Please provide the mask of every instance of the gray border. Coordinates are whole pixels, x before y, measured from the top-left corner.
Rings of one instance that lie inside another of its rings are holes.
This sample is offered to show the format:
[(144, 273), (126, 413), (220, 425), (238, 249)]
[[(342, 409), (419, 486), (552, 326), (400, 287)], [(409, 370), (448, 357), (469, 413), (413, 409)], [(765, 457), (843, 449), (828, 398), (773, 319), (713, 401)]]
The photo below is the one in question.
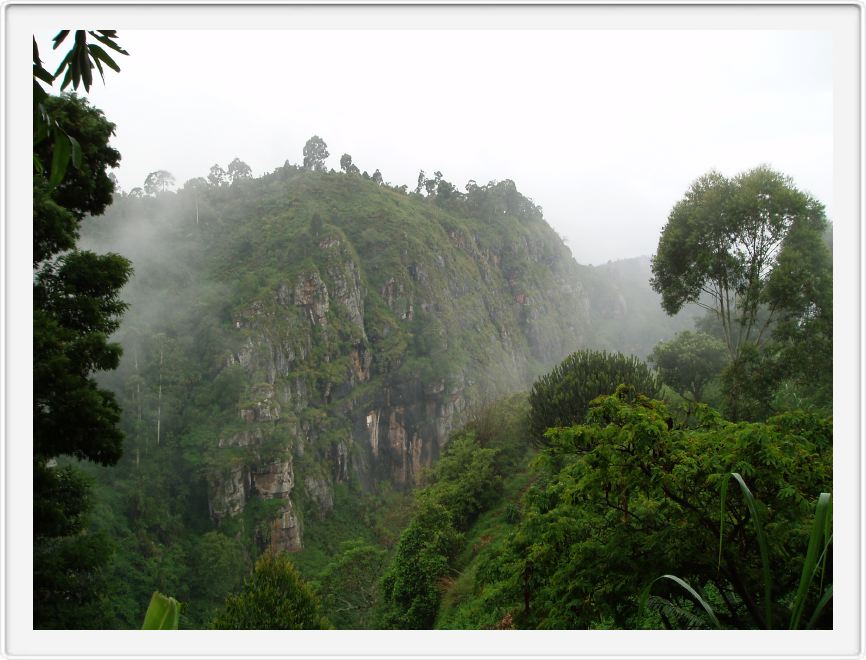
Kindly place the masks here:
[[(4, 3), (0, 24), (6, 37), (8, 26), (6, 10), (9, 6), (77, 7), (93, 9), (115, 7), (171, 7), (197, 9), (201, 7), (270, 7), (290, 5), (302, 7), (375, 7), (379, 8), (402, 7), (529, 7), (533, 8), (567, 6), (641, 8), (664, 7), (673, 9), (704, 7), (813, 7), (852, 6), (859, 9), (859, 74), (860, 88), (859, 139), (860, 187), (858, 216), (863, 217), (862, 194), (864, 182), (863, 131), (863, 35), (864, 15), (862, 2), (837, 2), (819, 3), (802, 1), (784, 2), (749, 2), (745, 0), (700, 3), (688, 2), (548, 2), (534, 4), (523, 2), (477, 2), (465, 3), (454, 1), (408, 3), (402, 2), (332, 2), (313, 3), (259, 2), (242, 5), (231, 1), (174, 3), (167, 0), (158, 0), (152, 3), (130, 2), (101, 3), (21, 2), (14, 0)], [(8, 192), (10, 188), (8, 177), (12, 167), (10, 151), (4, 148), (4, 175), (0, 187), (0, 196), (3, 200), (3, 232), (0, 238), (6, 265), (0, 277), (4, 295), (0, 305), (0, 340), (3, 344), (0, 360), (4, 373), (0, 414), (3, 420), (2, 437), (0, 441), (4, 458), (9, 458), (6, 440), (11, 434), (7, 402), (13, 375), (8, 372), (8, 329), (11, 322), (6, 303), (10, 295), (9, 261), (10, 250), (9, 229), (5, 221), (12, 217)], [(858, 225), (858, 247), (860, 252), (858, 301), (860, 306), (858, 337), (860, 379), (857, 398), (860, 405), (857, 428), (860, 432), (860, 442), (866, 435), (866, 427), (862, 414), (864, 399), (863, 379), (864, 367), (864, 340), (862, 332), (866, 318), (864, 307), (864, 267), (862, 258), (866, 244), (863, 233)], [(11, 469), (7, 459), (4, 466), (5, 483), (0, 496), (0, 504), (3, 508), (0, 522), (0, 580), (7, 585), (7, 561), (6, 508), (13, 499), (7, 491)], [(862, 551), (866, 542), (863, 515), (866, 499), (862, 479), (866, 465), (859, 443), (857, 448), (861, 479), (859, 486), (860, 498), (860, 613), (866, 611), (866, 598), (862, 580), (866, 566)], [(7, 616), (11, 608), (10, 593), (6, 590), (0, 606), (0, 651), (7, 657), (83, 657), (79, 655), (57, 656), (40, 655), (14, 656), (6, 655), (8, 644)], [(5, 120), (10, 116), (7, 79), (9, 58), (3, 52), (4, 68), (0, 85), (0, 111), (4, 120), (0, 139), (6, 146), (9, 136)], [(717, 658), (768, 657), (791, 657), (789, 653), (757, 656), (731, 655), (701, 656)], [(309, 655), (292, 657), (386, 657), (384, 653), (364, 655)], [(213, 657), (212, 653), (193, 655), (131, 655), (123, 657)], [(504, 657), (493, 655), (439, 655), (411, 656), (420, 658), (469, 657)], [(860, 649), (857, 657), (861, 657), (866, 646), (866, 635), (861, 620), (859, 633)], [(591, 656), (608, 658), (621, 657), (672, 657), (669, 653), (649, 655)], [(799, 656), (800, 657), (856, 657), (847, 655)], [(562, 654), (539, 656), (518, 656), (560, 658)], [(388, 657), (405, 657), (405, 654), (387, 654)], [(233, 657), (275, 657), (258, 655)]]

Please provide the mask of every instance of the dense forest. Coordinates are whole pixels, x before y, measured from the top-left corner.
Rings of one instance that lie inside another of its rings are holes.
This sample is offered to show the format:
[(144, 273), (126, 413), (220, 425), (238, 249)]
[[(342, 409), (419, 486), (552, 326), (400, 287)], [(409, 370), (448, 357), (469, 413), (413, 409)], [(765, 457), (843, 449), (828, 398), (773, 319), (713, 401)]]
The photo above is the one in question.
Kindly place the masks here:
[[(116, 127), (96, 108), (75, 93), (50, 95), (34, 81), (34, 628), (63, 628), (359, 629), (832, 628), (832, 240), (823, 207), (787, 177), (763, 165), (729, 178), (713, 171), (699, 177), (673, 206), (653, 255), (592, 267), (578, 264), (537, 205), (510, 180), (458, 185), (421, 170), (415, 189), (389, 183), (377, 168), (369, 175), (343, 153), (339, 171), (327, 168), (328, 144), (313, 135), (299, 157), (257, 177), (239, 157), (177, 187), (170, 171), (154, 170), (139, 187), (123, 192), (108, 172), (121, 158), (109, 143)], [(90, 87), (93, 67), (118, 69), (103, 47), (124, 55), (111, 30), (79, 34), (61, 70), (66, 85)], [(48, 86), (56, 78), (43, 69), (34, 43), (34, 77)]]

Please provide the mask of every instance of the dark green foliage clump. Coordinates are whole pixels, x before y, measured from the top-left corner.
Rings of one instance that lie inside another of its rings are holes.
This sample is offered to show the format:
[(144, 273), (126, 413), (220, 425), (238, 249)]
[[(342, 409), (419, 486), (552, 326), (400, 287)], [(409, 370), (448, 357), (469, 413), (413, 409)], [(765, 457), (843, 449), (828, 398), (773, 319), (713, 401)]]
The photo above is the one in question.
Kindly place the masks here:
[(704, 324), (725, 342), (730, 363), (723, 377), (726, 415), (731, 419), (761, 421), (780, 409), (809, 408), (829, 413), (832, 390), (832, 259), (824, 235), (828, 227), (823, 204), (796, 188), (791, 179), (763, 165), (729, 179), (713, 171), (694, 181), (684, 198), (673, 207), (662, 233), (652, 265), (652, 287), (662, 295), (662, 307), (671, 315), (690, 302), (707, 309), (712, 321)]
[(678, 393), (694, 402), (702, 402), (705, 386), (721, 372), (727, 361), (727, 353), (723, 342), (705, 333), (684, 331), (668, 342), (660, 342), (655, 346), (649, 360), (658, 370), (660, 379)]
[[(832, 472), (832, 421), (801, 411), (774, 417), (766, 423), (731, 423), (701, 404), (687, 421), (677, 421), (663, 402), (635, 396), (621, 387), (615, 395), (596, 400), (583, 424), (548, 431), (549, 445), (537, 462), (536, 482), (524, 494), (521, 521), (507, 543), (482, 557), (475, 567), (474, 595), (461, 608), (474, 617), (468, 627), (496, 627), (505, 620), (520, 628), (568, 629), (601, 627), (636, 628), (663, 626), (658, 614), (638, 615), (638, 597), (643, 588), (660, 575), (674, 573), (698, 589), (712, 604), (724, 628), (785, 627), (787, 620), (765, 621), (763, 567), (750, 512), (744, 500), (728, 492), (721, 545), (719, 497), (731, 471), (744, 474), (759, 504), (773, 571), (771, 592), (776, 612), (785, 610), (797, 590), (818, 491), (830, 491)], [(675, 625), (698, 625), (703, 617), (687, 603), (679, 603), (685, 612)], [(821, 593), (817, 579), (808, 602), (815, 604)], [(832, 563), (828, 563), (823, 585), (832, 584)], [(832, 615), (826, 614), (818, 626), (831, 625)]]
[(339, 552), (325, 568), (315, 586), (322, 604), (322, 608), (337, 629), (367, 629), (372, 627), (371, 614), (378, 595), (379, 579), (386, 565), (387, 551), (383, 548), (361, 540), (343, 542)]
[(453, 439), (431, 475), (432, 483), (418, 493), (418, 510), (398, 541), (392, 561), (382, 580), (382, 608), (378, 616), (381, 627), (417, 629), (430, 628), (437, 613), (442, 581), (445, 577), (463, 542), (462, 533), (477, 514), (496, 499), (499, 483), (495, 466), (495, 449), (479, 447), (473, 434), (469, 433)]
[(246, 582), (242, 591), (227, 598), (224, 607), (215, 616), (212, 622), (212, 629), (233, 630), (282, 630), (327, 629), (331, 626), (323, 619), (317, 599), (302, 579), (286, 554), (265, 553), (256, 564), (253, 574)]
[(599, 396), (612, 394), (620, 384), (630, 385), (637, 394), (653, 397), (659, 393), (660, 385), (658, 379), (642, 361), (633, 356), (592, 351), (580, 351), (570, 355), (551, 371), (537, 380), (533, 385), (529, 395), (530, 406), (529, 423), (532, 440), (541, 441), (547, 428), (561, 427), (583, 422), (591, 401)]
[(377, 627), (392, 629), (427, 629), (431, 627), (437, 613), (442, 581), (448, 574), (449, 566), (456, 556), (463, 538), (454, 526), (450, 512), (440, 504), (428, 500), (421, 503), (413, 519), (401, 536), (396, 548), (394, 557), (381, 582), (382, 603), (377, 615)]
[[(106, 169), (118, 165), (119, 153), (107, 144), (115, 126), (85, 100), (73, 96), (45, 97), (43, 102), (58, 130), (75, 139), (79, 147), (73, 168), (69, 167), (57, 185), (48, 180), (48, 173), (38, 165), (34, 174), (33, 351), (34, 399), (34, 628), (75, 628), (99, 626), (100, 622), (87, 612), (98, 600), (103, 585), (101, 571), (111, 555), (111, 544), (106, 536), (84, 533), (91, 504), (88, 481), (70, 465), (58, 467), (58, 458), (71, 457), (110, 466), (120, 459), (123, 435), (119, 428), (120, 410), (113, 393), (97, 384), (94, 373), (116, 368), (121, 354), (120, 345), (108, 341), (126, 307), (118, 295), (133, 270), (127, 260), (115, 254), (100, 255), (75, 249), (80, 223), (85, 214), (100, 214), (111, 201), (113, 186)], [(56, 144), (34, 135), (34, 164), (51, 163)]]

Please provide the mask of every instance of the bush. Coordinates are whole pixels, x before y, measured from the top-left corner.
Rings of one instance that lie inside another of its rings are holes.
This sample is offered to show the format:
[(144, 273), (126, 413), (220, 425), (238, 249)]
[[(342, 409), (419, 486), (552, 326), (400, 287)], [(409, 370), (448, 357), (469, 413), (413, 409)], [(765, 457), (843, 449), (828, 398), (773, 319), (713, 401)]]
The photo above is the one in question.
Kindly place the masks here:
[(427, 629), (432, 626), (438, 610), (442, 580), (447, 577), (450, 565), (457, 553), (463, 538), (453, 527), (449, 511), (442, 506), (429, 500), (423, 500), (413, 520), (400, 537), (393, 559), (381, 582), (382, 599), (377, 615), (378, 627), (393, 629)]
[(591, 401), (599, 396), (613, 394), (619, 385), (624, 384), (631, 386), (636, 394), (641, 394), (653, 398), (659, 395), (661, 384), (645, 363), (633, 356), (593, 351), (580, 351), (570, 355), (549, 373), (541, 377), (534, 383), (529, 396), (530, 408), (529, 419), (530, 433), (533, 441), (544, 444), (543, 434), (548, 428), (569, 426), (583, 422)]
[[(799, 411), (771, 418), (767, 423), (730, 423), (702, 404), (688, 423), (674, 423), (666, 404), (640, 397), (635, 400), (621, 387), (614, 396), (599, 398), (591, 408), (585, 424), (548, 431), (549, 445), (536, 462), (539, 477), (523, 497), (521, 518), (503, 549), (478, 568), (474, 592), (485, 602), (476, 612), (512, 613), (514, 624), (521, 628), (585, 629), (606, 622), (620, 628), (661, 626), (662, 620), (649, 621), (639, 615), (635, 596), (656, 577), (674, 572), (707, 598), (723, 627), (741, 629), (787, 626), (788, 614), (768, 620), (765, 611), (787, 612), (799, 592), (806, 593), (809, 612), (822, 593), (818, 583), (832, 584), (832, 557), (809, 591), (802, 584), (802, 567), (814, 519), (816, 491), (830, 492), (832, 484), (832, 420)], [(755, 514), (743, 498), (724, 497), (729, 473), (738, 472), (749, 480), (768, 554), (766, 560), (756, 539)], [(828, 608), (814, 626), (832, 625), (832, 611)], [(692, 626), (696, 621), (675, 621), (669, 616), (670, 624)]]
[(246, 581), (242, 592), (227, 597), (224, 607), (216, 615), (211, 624), (212, 629), (234, 630), (257, 629), (261, 630), (290, 629), (327, 629), (331, 627), (322, 617), (317, 599), (300, 577), (296, 569), (285, 554), (266, 553), (257, 561), (253, 575)]

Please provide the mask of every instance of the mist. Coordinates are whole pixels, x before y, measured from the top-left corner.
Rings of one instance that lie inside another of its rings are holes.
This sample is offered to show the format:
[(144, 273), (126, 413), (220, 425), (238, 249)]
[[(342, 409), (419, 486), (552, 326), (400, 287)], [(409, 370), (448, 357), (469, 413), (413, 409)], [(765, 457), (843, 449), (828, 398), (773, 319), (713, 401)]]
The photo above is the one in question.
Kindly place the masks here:
[[(149, 172), (163, 168), (174, 174), (178, 184), (240, 156), (258, 176), (289, 162), (300, 163), (303, 144), (317, 134), (329, 145), (328, 167), (339, 170), (339, 156), (348, 152), (362, 171), (380, 169), (386, 181), (414, 189), (419, 170), (440, 171), (462, 190), (466, 182), (511, 179), (544, 210), (547, 221), (562, 235), (579, 263), (594, 264), (652, 253), (669, 211), (695, 178), (714, 168), (729, 176), (764, 163), (792, 177), (802, 189), (824, 202), (833, 218), (831, 41), (828, 33), (803, 31), (583, 31), (577, 39), (570, 31), (376, 31), (364, 30), (230, 31), (122, 31), (129, 57), (120, 57), (121, 75), (108, 71), (105, 86), (97, 80), (89, 96), (118, 126), (115, 144), (124, 156), (117, 176), (124, 191), (141, 185)], [(232, 57), (218, 56), (231, 43)]]

